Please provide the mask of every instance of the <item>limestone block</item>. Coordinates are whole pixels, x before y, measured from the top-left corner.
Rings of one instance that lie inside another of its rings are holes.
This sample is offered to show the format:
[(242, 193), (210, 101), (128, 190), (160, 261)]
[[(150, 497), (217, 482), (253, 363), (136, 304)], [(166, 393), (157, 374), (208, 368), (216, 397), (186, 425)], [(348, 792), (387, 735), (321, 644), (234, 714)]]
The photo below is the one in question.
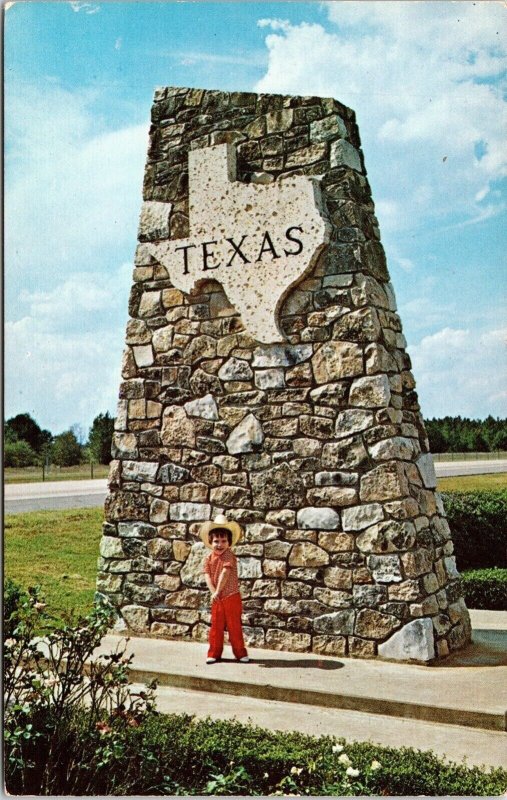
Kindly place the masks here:
[(289, 565), (293, 566), (310, 567), (316, 567), (329, 564), (330, 557), (328, 553), (318, 546), (310, 542), (297, 542), (293, 547), (289, 557)]
[(413, 660), (425, 662), (435, 658), (435, 651), (433, 625), (430, 618), (421, 618), (408, 623), (400, 630), (396, 632), (385, 642), (378, 646), (378, 655), (384, 658), (395, 660)]
[(369, 411), (358, 409), (349, 409), (339, 413), (336, 421), (335, 434), (336, 438), (348, 437), (352, 434), (361, 432), (373, 425), (373, 414)]
[(344, 140), (347, 136), (347, 129), (344, 122), (336, 113), (323, 119), (314, 121), (310, 125), (310, 137), (313, 142), (323, 142), (339, 138)]
[(162, 352), (166, 352), (172, 347), (173, 331), (172, 325), (157, 329), (153, 332), (152, 343), (153, 348), (157, 353)]
[(324, 655), (346, 656), (346, 643), (347, 641), (345, 637), (313, 636), (312, 651)]
[(183, 502), (181, 503), (174, 503), (170, 505), (170, 509), (169, 516), (172, 521), (203, 521), (211, 519), (211, 506), (206, 503)]
[(251, 413), (246, 415), (236, 427), (232, 431), (226, 442), (228, 452), (232, 454), (246, 453), (251, 452), (264, 441), (264, 433), (261, 424), (254, 414)]
[(402, 561), (405, 573), (408, 578), (417, 577), (432, 570), (433, 563), (432, 554), (428, 549), (422, 548), (402, 555)]
[(456, 566), (456, 559), (454, 555), (449, 557), (445, 557), (444, 560), (445, 567), (447, 574), (450, 578), (459, 578), (459, 573)]
[(184, 584), (196, 588), (205, 588), (206, 584), (203, 572), (204, 562), (206, 557), (210, 551), (202, 542), (197, 542), (192, 545), (185, 562), (180, 572), (181, 579)]
[(293, 109), (282, 109), (280, 110), (268, 112), (265, 116), (267, 134), (285, 131), (291, 127), (293, 123)]
[(405, 580), (397, 584), (390, 585), (388, 588), (388, 597), (390, 601), (410, 601), (419, 600), (421, 596), (421, 591), (418, 580), (410, 579), (409, 580)]
[(132, 433), (122, 433), (116, 432), (113, 434), (112, 447), (112, 453), (114, 458), (136, 458), (138, 454), (137, 443), (137, 437)]
[(120, 537), (148, 539), (157, 535), (157, 528), (152, 525), (139, 522), (120, 522), (118, 525), (118, 530)]
[(202, 335), (191, 339), (191, 340), (185, 348), (183, 355), (184, 360), (193, 364), (205, 359), (213, 359), (216, 355), (216, 340), (210, 336)]
[(326, 486), (321, 487), (309, 490), (307, 495), (308, 501), (317, 505), (340, 507), (351, 506), (358, 502), (358, 495), (356, 489), (348, 487)]
[(260, 389), (283, 388), (285, 385), (285, 371), (281, 368), (270, 368), (262, 370), (255, 370), (255, 386)]
[(354, 550), (354, 544), (355, 538), (353, 534), (338, 531), (330, 533), (324, 532), (319, 532), (318, 539), (318, 545), (330, 553), (345, 552), (349, 552)]
[(138, 314), (140, 318), (150, 318), (155, 316), (159, 316), (162, 312), (161, 295), (161, 291), (144, 291), (141, 296)]
[(282, 528), (266, 523), (253, 523), (245, 525), (245, 540), (248, 542), (265, 542), (280, 538), (283, 532)]
[(373, 578), (379, 583), (397, 583), (402, 581), (403, 577), (401, 573), (400, 563), (400, 559), (398, 555), (370, 555), (367, 562)]
[(289, 542), (275, 541), (267, 541), (264, 547), (264, 553), (266, 558), (275, 560), (280, 559), (286, 559), (290, 550), (292, 546)]
[(352, 377), (361, 375), (363, 370), (363, 365), (362, 350), (360, 346), (350, 342), (334, 341), (330, 341), (323, 344), (317, 351), (312, 359), (312, 366), (316, 381), (323, 384), (335, 381), (345, 377)]
[(176, 540), (173, 541), (173, 550), (174, 558), (179, 562), (187, 561), (186, 560), (192, 549), (192, 543), (185, 541)]
[(253, 378), (253, 373), (249, 363), (247, 360), (232, 357), (222, 365), (218, 373), (218, 377), (223, 381), (248, 381)]
[(180, 638), (189, 634), (190, 630), (189, 626), (181, 624), (160, 622), (152, 622), (150, 629), (150, 635), (158, 637), (162, 637), (170, 639), (175, 638)]
[(185, 609), (196, 608), (200, 608), (207, 600), (209, 596), (209, 592), (200, 591), (196, 589), (184, 589), (166, 596), (165, 602), (168, 607), (185, 608)]
[(184, 404), (184, 408), (187, 415), (191, 417), (198, 417), (210, 420), (219, 420), (218, 408), (212, 394), (206, 394), (206, 395)]
[(211, 503), (216, 506), (220, 506), (247, 507), (250, 503), (250, 494), (249, 490), (242, 487), (224, 485), (211, 489), (210, 496)]
[(356, 607), (374, 607), (378, 606), (382, 603), (387, 601), (388, 593), (387, 587), (383, 585), (373, 585), (365, 584), (363, 585), (354, 585), (353, 590), (353, 599)]
[(340, 527), (340, 519), (339, 515), (333, 508), (317, 507), (312, 507), (301, 508), (297, 513), (297, 524), (298, 528), (316, 530), (321, 530), (325, 531), (336, 530)]
[(362, 477), (361, 482), (360, 496), (362, 501), (374, 501), (391, 500), (408, 495), (408, 482), (402, 464), (397, 461), (392, 461), (381, 464)]
[(115, 593), (121, 590), (123, 579), (123, 574), (115, 575), (108, 573), (98, 573), (97, 580), (97, 590), (101, 592), (111, 593)]
[(360, 436), (343, 439), (338, 442), (326, 443), (323, 448), (322, 455), (322, 466), (326, 468), (343, 469), (350, 469), (363, 466), (368, 460), (368, 454)]
[(356, 542), (360, 551), (367, 553), (389, 553), (408, 550), (414, 545), (416, 537), (415, 527), (413, 523), (393, 520), (381, 522), (368, 528), (358, 536)]
[(342, 315), (333, 326), (333, 339), (366, 344), (377, 341), (380, 336), (381, 328), (377, 312), (373, 309), (369, 308), (363, 308), (358, 310)]
[(344, 590), (352, 588), (352, 574), (351, 570), (333, 566), (329, 566), (324, 571), (324, 582), (327, 587)]
[(195, 426), (193, 420), (189, 418), (182, 407), (174, 405), (165, 408), (162, 419), (162, 427), (160, 436), (163, 444), (173, 447), (182, 446), (195, 447), (196, 435)]
[(175, 591), (180, 588), (181, 584), (181, 580), (179, 575), (156, 575), (154, 579), (157, 586), (166, 591)]
[(184, 301), (184, 297), (183, 293), (179, 290), (175, 288), (171, 288), (169, 289), (164, 289), (162, 292), (162, 301), (164, 309), (169, 309), (178, 306), (183, 305)]
[(285, 650), (299, 652), (306, 652), (310, 650), (311, 644), (311, 635), (302, 633), (291, 633), (281, 630), (275, 630), (271, 629), (266, 632), (265, 641), (267, 647), (276, 650)]
[(317, 144), (313, 144), (307, 147), (301, 148), (287, 155), (285, 164), (287, 168), (309, 165), (325, 158), (327, 150), (325, 143), (319, 143)]
[(362, 172), (361, 158), (359, 152), (347, 141), (342, 138), (331, 142), (330, 159), (331, 167), (336, 167), (347, 166), (358, 172)]
[(313, 626), (315, 631), (319, 633), (330, 634), (353, 635), (355, 612), (352, 610), (340, 610), (332, 613), (323, 615), (314, 619)]
[(172, 207), (172, 203), (153, 201), (144, 201), (142, 205), (139, 224), (138, 237), (140, 241), (150, 241), (169, 238), (170, 232), (169, 226)]
[(122, 465), (122, 475), (124, 480), (127, 480), (143, 482), (154, 482), (159, 468), (158, 462), (131, 461), (125, 460)]
[(374, 639), (382, 639), (388, 636), (401, 625), (400, 619), (392, 615), (382, 613), (374, 609), (369, 608), (365, 608), (358, 611), (354, 631), (357, 636)]
[(340, 381), (322, 385), (311, 391), (310, 396), (315, 403), (336, 407), (340, 407), (346, 404), (346, 398), (348, 391), (348, 383), (345, 381)]
[(382, 507), (379, 503), (373, 503), (347, 508), (342, 511), (342, 526), (344, 531), (360, 531), (382, 520), (384, 515)]
[(416, 445), (414, 440), (406, 437), (390, 437), (392, 438), (382, 440), (368, 447), (368, 450), (372, 459), (381, 461), (395, 459), (410, 460), (414, 455), (416, 451)]
[(171, 462), (169, 462), (160, 466), (157, 474), (157, 483), (170, 484), (186, 482), (190, 479), (190, 472), (185, 468)]
[(124, 558), (125, 554), (121, 540), (119, 538), (110, 536), (103, 536), (100, 543), (100, 555), (104, 558)]
[(377, 343), (371, 343), (365, 348), (366, 364), (366, 371), (368, 375), (380, 372), (384, 373), (395, 372), (397, 369), (396, 361), (383, 346)]
[(260, 559), (249, 557), (241, 557), (238, 561), (238, 575), (240, 579), (247, 579), (262, 578), (263, 574)]
[(105, 516), (107, 520), (114, 521), (127, 521), (131, 520), (148, 521), (148, 502), (145, 496), (135, 493), (127, 491), (115, 491), (106, 497), (105, 506)]
[(251, 591), (251, 598), (272, 598), (279, 597), (280, 593), (280, 588), (279, 581), (268, 579), (259, 579), (254, 582)]
[(354, 486), (357, 482), (358, 478), (358, 474), (353, 472), (333, 471), (323, 471), (315, 473), (315, 482), (316, 486)]
[(131, 630), (137, 633), (146, 633), (149, 627), (149, 610), (143, 606), (135, 605), (128, 605), (122, 607), (121, 612), (122, 616)]
[(388, 376), (384, 374), (382, 375), (370, 376), (357, 379), (353, 381), (350, 391), (349, 401), (351, 405), (366, 408), (384, 408), (388, 406), (391, 398), (391, 393)]
[(286, 578), (287, 569), (286, 562), (281, 560), (272, 560), (266, 559), (263, 563), (263, 570), (264, 574), (268, 577), (279, 578)]
[(167, 521), (169, 512), (169, 504), (167, 501), (163, 500), (157, 498), (152, 501), (150, 505), (150, 521), (154, 523), (163, 523)]
[(166, 560), (172, 558), (172, 546), (171, 542), (159, 537), (151, 539), (147, 542), (147, 550), (150, 558)]
[(325, 588), (317, 587), (314, 591), (314, 598), (320, 603), (335, 608), (351, 608), (352, 604), (352, 595), (350, 592), (334, 590), (330, 588)]
[(253, 368), (267, 368), (288, 367), (299, 364), (309, 359), (312, 355), (313, 349), (311, 344), (291, 345), (286, 345), (272, 344), (258, 347), (254, 350), (252, 364)]
[(420, 473), (423, 483), (426, 488), (436, 488), (437, 483), (432, 454), (427, 453), (422, 455), (417, 459), (416, 463)]
[(252, 472), (251, 477), (251, 484), (255, 507), (260, 509), (267, 508), (274, 509), (302, 505), (304, 501), (305, 491), (303, 482), (299, 474), (286, 462), (261, 472)]

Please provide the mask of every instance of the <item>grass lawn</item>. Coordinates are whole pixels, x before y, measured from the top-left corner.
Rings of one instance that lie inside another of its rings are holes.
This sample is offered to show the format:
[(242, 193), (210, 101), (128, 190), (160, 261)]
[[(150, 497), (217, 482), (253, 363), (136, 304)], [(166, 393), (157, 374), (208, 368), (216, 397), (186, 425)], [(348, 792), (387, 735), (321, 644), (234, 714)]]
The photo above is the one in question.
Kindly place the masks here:
[(97, 561), (103, 514), (103, 508), (85, 508), (57, 511), (41, 511), (6, 515), (4, 525), (4, 575), (25, 587), (39, 584), (47, 601), (49, 610), (56, 615), (75, 610), (77, 614), (86, 613), (92, 608), (96, 577)]
[(491, 473), (487, 474), (458, 476), (438, 478), (437, 485), (438, 491), (442, 492), (447, 491), (484, 491), (507, 488), (507, 473)]
[[(87, 480), (91, 479), (91, 468), (89, 463), (71, 467), (60, 467), (52, 466), (49, 470), (45, 472), (45, 481), (82, 480)], [(42, 466), (20, 468), (8, 467), (4, 469), (4, 483), (23, 483), (42, 482)], [(93, 464), (93, 478), (108, 478), (109, 466), (101, 464)]]

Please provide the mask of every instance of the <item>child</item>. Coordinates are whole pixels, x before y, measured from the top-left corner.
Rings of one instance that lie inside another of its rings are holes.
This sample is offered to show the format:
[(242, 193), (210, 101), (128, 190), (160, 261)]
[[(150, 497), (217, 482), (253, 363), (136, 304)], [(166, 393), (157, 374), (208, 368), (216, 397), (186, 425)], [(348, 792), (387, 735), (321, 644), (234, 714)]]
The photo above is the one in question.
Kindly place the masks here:
[(230, 548), (235, 545), (241, 536), (241, 529), (238, 523), (228, 521), (224, 515), (218, 515), (214, 521), (204, 523), (201, 527), (200, 535), (202, 540), (212, 551), (207, 557), (204, 564), (204, 572), (206, 583), (211, 593), (212, 599), (211, 614), (212, 618), (209, 636), (208, 664), (214, 663), (221, 658), (223, 647), (225, 629), (227, 629), (231, 646), (236, 659), (244, 664), (250, 662), (244, 644), (241, 621), (242, 605), (239, 589), (236, 557)]

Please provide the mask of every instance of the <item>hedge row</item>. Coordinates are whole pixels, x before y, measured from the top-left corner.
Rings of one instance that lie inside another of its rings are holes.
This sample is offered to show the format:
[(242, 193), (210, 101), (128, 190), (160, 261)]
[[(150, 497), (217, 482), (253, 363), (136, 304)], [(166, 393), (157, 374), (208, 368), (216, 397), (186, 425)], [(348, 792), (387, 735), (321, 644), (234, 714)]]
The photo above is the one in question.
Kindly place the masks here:
[(466, 571), (461, 574), (463, 584), (465, 601), (468, 607), (474, 609), (501, 610), (507, 610), (507, 569), (495, 568), (490, 569), (486, 569)]
[(458, 492), (442, 493), (442, 498), (450, 527), (456, 555), (457, 564), (459, 571), (495, 567), (507, 568), (507, 489), (490, 491)]

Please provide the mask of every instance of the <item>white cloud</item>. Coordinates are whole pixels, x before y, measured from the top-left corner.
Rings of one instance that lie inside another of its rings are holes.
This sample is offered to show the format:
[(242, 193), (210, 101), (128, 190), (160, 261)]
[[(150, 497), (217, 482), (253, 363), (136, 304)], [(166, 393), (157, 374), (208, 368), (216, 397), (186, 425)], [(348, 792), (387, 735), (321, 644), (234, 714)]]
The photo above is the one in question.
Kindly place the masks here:
[(86, 14), (94, 14), (100, 12), (100, 6), (96, 4), (87, 2), (83, 2), (82, 0), (70, 0), (70, 5), (73, 11), (77, 13), (82, 11)]
[(135, 246), (137, 220), (141, 203), (142, 174), (147, 147), (147, 124), (127, 127), (117, 130), (107, 130), (93, 111), (94, 95), (90, 92), (69, 92), (56, 85), (47, 84), (35, 90), (32, 86), (15, 87), (6, 97), (7, 136), (11, 145), (6, 154), (6, 195), (5, 200), (6, 262), (12, 288), (35, 279), (50, 284), (75, 271), (100, 268), (123, 257), (132, 257)]
[[(333, 96), (356, 111), (381, 226), (384, 231), (408, 231), (427, 223), (442, 225), (454, 223), (457, 216), (473, 225), (501, 212), (503, 205), (493, 199), (485, 210), (481, 205), (492, 182), (507, 171), (505, 137), (506, 115), (499, 79), (506, 63), (499, 33), (504, 27), (504, 3), (397, 2), (332, 2), (325, 5), (331, 25), (302, 23), (298, 25), (262, 20), (263, 25), (273, 30), (266, 38), (269, 60), (268, 70), (255, 88), (259, 91)], [(480, 144), (481, 157), (474, 150)]]
[(432, 335), (426, 336), (417, 344), (409, 344), (408, 350), (411, 356), (422, 412), (425, 417), (438, 417), (447, 415), (452, 408), (452, 413), (475, 418), (489, 415), (506, 417), (507, 379), (507, 328), (488, 331), (478, 335), (474, 330), (445, 327)]

